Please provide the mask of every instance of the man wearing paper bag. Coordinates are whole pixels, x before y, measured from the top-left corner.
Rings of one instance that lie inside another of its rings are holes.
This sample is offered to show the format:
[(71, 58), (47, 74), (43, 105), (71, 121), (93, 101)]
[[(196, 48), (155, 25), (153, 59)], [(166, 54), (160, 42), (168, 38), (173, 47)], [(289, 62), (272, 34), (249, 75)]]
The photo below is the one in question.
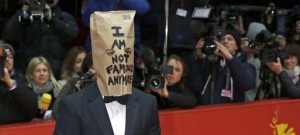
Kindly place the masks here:
[(133, 19), (136, 11), (113, 11), (111, 12), (96, 12), (92, 14), (90, 20), (92, 43), (93, 62), (96, 70), (97, 82), (95, 82), (88, 87), (73, 95), (65, 97), (59, 104), (56, 125), (54, 133), (56, 135), (148, 135), (160, 135), (160, 128), (156, 102), (155, 98), (132, 87), (133, 69), (134, 58), (133, 54), (134, 38), (134, 28)]

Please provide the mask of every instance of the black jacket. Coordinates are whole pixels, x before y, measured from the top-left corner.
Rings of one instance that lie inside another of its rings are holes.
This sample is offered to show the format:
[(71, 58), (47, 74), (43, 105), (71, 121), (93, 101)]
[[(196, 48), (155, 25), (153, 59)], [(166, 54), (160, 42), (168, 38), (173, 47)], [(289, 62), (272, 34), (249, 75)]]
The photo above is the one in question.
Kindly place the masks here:
[[(64, 97), (60, 102), (57, 117), (54, 133), (54, 135), (113, 135), (113, 131), (109, 117), (103, 99), (96, 82), (95, 82), (90, 85), (79, 92), (75, 94)], [(160, 135), (160, 128), (157, 107), (157, 105), (154, 97), (139, 90), (133, 88), (132, 93), (128, 98), (126, 109), (126, 120), (125, 135)]]
[(66, 51), (67, 46), (70, 42), (72, 40), (76, 37), (79, 32), (77, 24), (73, 16), (65, 12), (60, 12), (60, 10), (57, 6), (52, 8), (56, 15), (53, 19), (52, 23), (48, 24), (42, 22), (38, 19), (34, 19), (29, 26), (25, 27), (21, 26), (21, 24), (18, 19), (19, 15), (21, 11), (17, 11), (17, 13), (6, 23), (4, 38), (8, 44), (9, 43), (13, 45), (16, 51), (16, 63), (16, 68), (23, 70), (23, 72), (31, 58), (38, 56), (44, 56), (50, 63), (52, 69), (54, 73), (55, 77), (59, 77), (61, 67), (63, 58)]
[(197, 100), (196, 98), (189, 89), (185, 88), (183, 88), (177, 84), (173, 86), (168, 86), (167, 88), (169, 96), (168, 98), (163, 98), (159, 96), (156, 96), (158, 99), (159, 108), (161, 109), (166, 108), (192, 108), (196, 106), (197, 104)]
[[(245, 99), (245, 91), (255, 87), (255, 82), (256, 74), (255, 67), (248, 63), (246, 63), (243, 56), (239, 57), (235, 56), (230, 60), (226, 60), (226, 66), (222, 67), (217, 61), (216, 66), (216, 73), (215, 80), (214, 89), (215, 90), (211, 91), (211, 86), (212, 78), (207, 84), (206, 90), (204, 87), (209, 77), (212, 72), (213, 67), (211, 63), (206, 59), (203, 60), (195, 59), (190, 62), (189, 74), (187, 78), (187, 85), (198, 97), (199, 103), (202, 104), (213, 104), (223, 103), (236, 102), (243, 102)], [(233, 88), (230, 88), (231, 85), (230, 80), (227, 84), (229, 84), (228, 88), (232, 94), (232, 99), (226, 96), (222, 95), (222, 92), (226, 92), (223, 90), (226, 88), (226, 80), (229, 80), (229, 77), (233, 80)], [(230, 71), (230, 73), (228, 78), (227, 76)]]
[(4, 82), (0, 81), (0, 124), (4, 124), (22, 122), (31, 121), (35, 114), (37, 106), (37, 98), (36, 94), (32, 91), (22, 88), (22, 85), (17, 85), (17, 86), (14, 90), (10, 91), (8, 90), (7, 86)]
[(281, 72), (278, 76), (280, 81), (283, 86), (281, 90), (281, 97), (298, 98), (300, 98), (300, 81), (298, 81), (295, 85), (293, 82), (284, 70), (283, 72)]

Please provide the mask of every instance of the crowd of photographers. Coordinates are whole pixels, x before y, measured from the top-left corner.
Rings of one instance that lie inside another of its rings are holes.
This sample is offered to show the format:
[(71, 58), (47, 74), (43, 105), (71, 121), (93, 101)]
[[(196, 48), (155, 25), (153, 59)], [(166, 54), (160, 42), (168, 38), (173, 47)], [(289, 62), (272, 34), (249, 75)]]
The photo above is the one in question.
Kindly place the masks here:
[[(159, 109), (170, 108), (193, 108), (199, 105), (207, 105), (281, 98), (300, 98), (300, 69), (299, 65), (300, 55), (300, 11), (299, 7), (288, 9), (289, 13), (284, 15), (284, 20), (273, 2), (262, 13), (261, 20), (253, 20), (245, 22), (246, 17), (241, 10), (233, 10), (230, 6), (223, 4), (213, 7), (200, 2), (192, 1), (174, 1), (167, 3), (170, 9), (167, 15), (163, 12), (166, 7), (165, 3), (154, 1), (140, 1), (147, 9), (142, 9), (134, 21), (141, 26), (135, 48), (135, 69), (133, 81), (133, 86), (156, 97)], [(93, 68), (92, 56), (89, 49), (78, 46), (68, 49), (71, 42), (80, 32), (74, 17), (60, 9), (56, 4), (59, 1), (24, 0), (20, 10), (6, 22), (3, 40), (0, 47), (0, 124), (53, 119), (56, 115), (58, 102), (65, 96), (78, 92), (95, 80), (95, 72)], [(114, 10), (116, 5), (124, 5), (119, 7), (127, 9), (135, 9), (135, 6), (126, 8), (130, 3), (122, 3), (113, 4), (110, 9), (103, 9), (98, 7), (102, 10)], [(171, 51), (167, 54), (161, 51), (166, 42), (169, 50), (175, 49), (180, 51)], [(86, 14), (90, 14), (92, 9), (86, 8)], [(149, 29), (151, 23), (159, 25)], [(169, 34), (164, 31), (167, 26), (169, 30)], [(167, 24), (165, 17), (170, 18)], [(204, 16), (202, 12), (210, 13)]]

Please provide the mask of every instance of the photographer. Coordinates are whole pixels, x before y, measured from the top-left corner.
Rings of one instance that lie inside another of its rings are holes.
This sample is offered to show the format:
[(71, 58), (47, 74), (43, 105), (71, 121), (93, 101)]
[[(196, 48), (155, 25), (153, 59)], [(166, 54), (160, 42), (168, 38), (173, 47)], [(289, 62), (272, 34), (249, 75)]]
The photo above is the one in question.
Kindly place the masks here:
[[(187, 82), (189, 88), (197, 93), (199, 104), (214, 104), (234, 102), (243, 102), (245, 99), (245, 91), (255, 87), (255, 70), (254, 66), (246, 62), (246, 58), (241, 52), (240, 45), (241, 47), (241, 39), (239, 35), (236, 31), (227, 30), (221, 38), (221, 43), (217, 41), (209, 41), (205, 40), (205, 44), (203, 46), (203, 50), (202, 52), (206, 53), (205, 48), (209, 48), (212, 53), (201, 59), (199, 59), (194, 63), (203, 63), (201, 64), (194, 64), (190, 65), (190, 70)], [(206, 45), (209, 43), (213, 43), (215, 45)], [(211, 60), (211, 57), (217, 58), (215, 60)]]
[(276, 74), (280, 81), (281, 89), (276, 93), (281, 94), (277, 96), (280, 97), (300, 98), (300, 79), (299, 81), (300, 73), (299, 61), (300, 59), (300, 53), (299, 55), (300, 47), (295, 44), (291, 44), (286, 46), (284, 50), (289, 54), (288, 58), (283, 60), (283, 66), (281, 65), (281, 61), (278, 57), (276, 62), (266, 62), (267, 67)]
[(225, 4), (221, 4), (218, 8), (218, 22), (217, 26), (224, 29), (229, 29), (236, 30), (239, 34), (244, 36), (246, 33), (245, 29), (244, 28), (244, 21), (242, 16), (243, 16), (240, 11), (236, 9), (237, 10), (231, 10), (229, 6)]
[(293, 16), (290, 19), (291, 23), (287, 25), (291, 26), (290, 27), (290, 28), (288, 32), (289, 36), (288, 34), (288, 42), (299, 44), (300, 44), (300, 8), (298, 5), (298, 7), (294, 9), (295, 11), (293, 12), (295, 12)]
[(4, 44), (4, 45), (0, 47), (1, 51), (5, 51), (6, 52), (2, 52), (1, 61), (2, 66), (0, 66), (2, 69), (2, 75), (0, 83), (0, 124), (5, 124), (21, 122), (26, 122), (30, 121), (34, 117), (37, 106), (37, 97), (33, 91), (28, 90), (21, 87), (20, 83), (21, 82), (11, 78), (15, 78), (15, 74), (13, 73), (11, 69), (13, 69), (13, 48), (9, 45), (8, 44)]
[(267, 29), (273, 33), (274, 32), (277, 30), (277, 10), (275, 6), (275, 3), (271, 2), (268, 6), (264, 12), (262, 20), (262, 22), (267, 28)]
[(156, 93), (157, 101), (158, 99), (159, 108), (177, 108), (175, 107), (184, 108), (192, 108), (196, 106), (197, 101), (196, 99), (189, 89), (185, 87), (184, 81), (186, 72), (186, 66), (183, 59), (180, 57), (175, 55), (171, 55), (168, 59), (166, 64), (173, 67), (173, 73), (164, 75), (164, 79), (165, 79), (163, 88), (159, 89), (153, 89), (151, 90), (147, 89), (144, 91), (151, 93)]
[(15, 64), (14, 60), (15, 56), (15, 51), (12, 45), (9, 44), (4, 42), (4, 40), (2, 43), (0, 39), (0, 44), (4, 44), (3, 45), (6, 51), (7, 57), (6, 55), (5, 66), (6, 67), (9, 73), (11, 78), (15, 80), (16, 80), (17, 83), (24, 84), (26, 81), (24, 74), (21, 73), (21, 71), (15, 69)]
[(76, 37), (79, 32), (78, 27), (73, 16), (65, 12), (61, 12), (61, 10), (56, 4), (59, 0), (25, 0), (20, 10), (17, 11), (15, 15), (10, 18), (5, 27), (4, 37), (7, 42), (15, 45), (16, 53), (16, 67), (24, 72), (25, 72), (26, 66), (30, 59), (36, 56), (43, 56), (49, 61), (54, 73), (56, 78), (59, 78), (62, 62), (68, 44)]
[(256, 87), (252, 89), (246, 91), (245, 94), (245, 101), (254, 101), (260, 82), (259, 74), (261, 62), (259, 59), (259, 57), (257, 56), (259, 52), (254, 40), (248, 39), (250, 38), (244, 37), (246, 38), (242, 38), (242, 48), (245, 53), (247, 57), (247, 62), (251, 64), (255, 67), (256, 71)]

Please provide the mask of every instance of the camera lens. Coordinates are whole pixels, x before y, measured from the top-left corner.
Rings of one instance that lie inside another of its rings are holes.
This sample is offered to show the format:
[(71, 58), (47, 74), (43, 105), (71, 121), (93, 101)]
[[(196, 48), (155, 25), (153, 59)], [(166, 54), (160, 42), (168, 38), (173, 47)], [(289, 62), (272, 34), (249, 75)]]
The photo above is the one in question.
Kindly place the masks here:
[(238, 14), (236, 13), (228, 13), (226, 17), (227, 21), (234, 23), (237, 23), (238, 21)]
[(275, 7), (271, 7), (271, 8), (267, 13), (268, 16), (275, 16), (276, 15), (276, 11)]
[(159, 89), (164, 87), (164, 77), (160, 75), (151, 75), (147, 77), (145, 81), (145, 89), (153, 90), (155, 89)]
[(251, 40), (250, 39), (248, 46), (248, 47), (252, 49), (256, 48), (256, 44), (255, 41)]
[(204, 48), (203, 46), (202, 50), (203, 49), (202, 51), (207, 55), (213, 55), (215, 51), (217, 48), (215, 42), (214, 42), (212, 37), (209, 37), (205, 38)]
[(161, 80), (158, 78), (154, 78), (150, 81), (150, 85), (154, 88), (158, 88), (161, 84)]

